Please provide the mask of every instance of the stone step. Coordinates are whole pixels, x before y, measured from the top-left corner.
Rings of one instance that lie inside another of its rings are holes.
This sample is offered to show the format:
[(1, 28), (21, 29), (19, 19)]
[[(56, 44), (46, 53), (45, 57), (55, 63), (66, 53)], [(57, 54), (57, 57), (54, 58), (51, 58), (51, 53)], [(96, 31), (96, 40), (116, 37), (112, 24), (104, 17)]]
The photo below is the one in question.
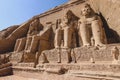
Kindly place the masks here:
[(73, 70), (69, 71), (67, 75), (69, 75), (77, 77), (90, 78), (95, 79), (99, 79), (102, 80), (100, 79), (111, 80), (120, 80), (120, 73), (109, 72), (99, 71), (78, 71)]
[(33, 64), (31, 63), (25, 63), (13, 64), (13, 70), (14, 68), (17, 69), (27, 69), (27, 70), (31, 69), (35, 70), (33, 69), (41, 69), (39, 70), (43, 69), (41, 70), (46, 69), (58, 69), (63, 68), (69, 70), (82, 70), (97, 71), (103, 71), (112, 72), (116, 72), (116, 73), (120, 72), (120, 64), (111, 64), (110, 62), (98, 63), (100, 62), (96, 63), (91, 63), (83, 62), (78, 64), (76, 63), (51, 63), (41, 64), (37, 65), (37, 68), (33, 68)]
[(19, 71), (32, 72), (36, 72), (36, 73), (40, 72), (44, 72), (44, 69), (42, 68), (36, 68), (30, 67), (26, 67), (14, 66), (13, 69), (13, 71)]
[[(83, 70), (96, 71), (103, 71), (114, 72), (118, 73), (116, 72), (120, 72), (120, 64), (116, 64), (104, 63), (92, 63), (94, 64), (90, 63), (86, 63), (82, 62), (84, 63), (78, 63), (80, 64), (75, 63), (77, 64), (73, 63), (74, 64), (70, 63), (72, 64), (61, 64), (63, 63), (59, 64), (54, 64), (56, 63), (50, 64), (45, 64), (44, 67), (45, 69), (50, 68), (54, 68), (52, 69), (59, 68), (64, 68), (70, 70)], [(38, 67), (39, 67), (39, 66), (38, 65)]]
[(7, 63), (0, 65), (0, 76), (12, 75), (13, 74), (12, 63)]
[(12, 63), (8, 63), (0, 65), (0, 69), (7, 67), (12, 66)]
[(93, 63), (95, 64), (86, 63), (74, 64), (76, 63), (70, 64), (65, 64), (61, 63), (55, 64), (57, 63), (48, 64), (50, 63), (44, 64), (40, 64), (35, 68), (31, 67), (33, 66), (27, 66), (30, 65), (26, 63), (24, 64), (22, 63), (23, 66), (22, 66), (21, 67), (21, 63), (14, 66), (13, 67), (14, 72), (18, 71), (17, 72), (17, 73), (23, 71), (31, 73), (40, 73), (47, 72), (51, 74), (55, 74), (54, 73), (56, 74), (57, 73), (58, 75), (61, 68), (63, 69), (67, 69), (66, 70), (64, 74), (69, 76), (78, 77), (88, 78), (102, 80), (120, 80), (120, 64), (112, 64), (105, 62), (107, 63)]
[(34, 63), (13, 63), (13, 66), (26, 67), (34, 67)]
[(9, 67), (5, 67), (0, 69), (0, 76), (12, 75), (13, 73), (12, 67), (10, 65)]

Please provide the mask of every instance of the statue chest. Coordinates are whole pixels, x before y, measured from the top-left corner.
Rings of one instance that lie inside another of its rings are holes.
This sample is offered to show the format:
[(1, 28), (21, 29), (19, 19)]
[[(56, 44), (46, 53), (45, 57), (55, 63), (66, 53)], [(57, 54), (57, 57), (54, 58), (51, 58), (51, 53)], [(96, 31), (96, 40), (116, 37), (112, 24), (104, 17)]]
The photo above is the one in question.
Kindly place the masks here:
[(82, 18), (80, 19), (80, 23), (83, 24), (91, 25), (93, 23), (91, 22), (95, 20), (95, 18), (93, 17), (89, 18)]

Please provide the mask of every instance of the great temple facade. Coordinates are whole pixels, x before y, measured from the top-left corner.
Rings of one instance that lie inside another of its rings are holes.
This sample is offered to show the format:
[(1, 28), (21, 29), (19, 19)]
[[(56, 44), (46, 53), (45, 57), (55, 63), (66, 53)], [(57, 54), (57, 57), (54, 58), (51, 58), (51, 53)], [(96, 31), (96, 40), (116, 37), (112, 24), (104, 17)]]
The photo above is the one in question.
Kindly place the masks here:
[[(74, 71), (75, 70), (79, 71), (80, 75), (85, 74), (96, 75), (88, 72), (84, 73), (84, 71), (103, 71), (114, 72), (118, 73), (120, 70), (119, 66), (120, 62), (119, 63), (120, 58), (119, 56), (120, 44), (119, 46), (120, 40), (120, 20), (119, 16), (120, 10), (120, 1), (118, 0), (69, 0), (68, 2), (62, 5), (56, 7), (42, 14), (38, 15), (37, 15), (20, 25), (18, 25), (12, 26), (0, 32), (0, 52), (2, 56), (7, 55), (2, 59), (8, 59), (7, 62), (11, 62), (13, 65), (13, 70), (23, 70), (17, 66), (26, 67), (31, 67), (35, 69), (39, 69), (39, 71), (44, 71), (52, 73), (62, 73), (60, 74), (66, 73), (73, 74), (78, 72)], [(103, 74), (96, 74), (100, 76)], [(105, 74), (107, 75), (111, 77), (109, 74)], [(3, 63), (7, 63), (5, 62), (3, 61)], [(2, 65), (2, 60), (1, 63)]]

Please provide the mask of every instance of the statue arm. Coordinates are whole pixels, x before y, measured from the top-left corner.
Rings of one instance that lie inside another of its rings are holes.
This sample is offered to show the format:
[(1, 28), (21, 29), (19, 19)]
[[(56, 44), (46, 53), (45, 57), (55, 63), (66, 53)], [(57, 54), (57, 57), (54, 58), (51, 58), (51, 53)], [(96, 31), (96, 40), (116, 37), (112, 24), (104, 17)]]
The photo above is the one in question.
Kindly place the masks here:
[(81, 29), (80, 28), (81, 20), (79, 18), (77, 30)]
[(98, 15), (97, 17), (100, 23), (100, 26), (103, 26), (102, 20), (101, 19)]

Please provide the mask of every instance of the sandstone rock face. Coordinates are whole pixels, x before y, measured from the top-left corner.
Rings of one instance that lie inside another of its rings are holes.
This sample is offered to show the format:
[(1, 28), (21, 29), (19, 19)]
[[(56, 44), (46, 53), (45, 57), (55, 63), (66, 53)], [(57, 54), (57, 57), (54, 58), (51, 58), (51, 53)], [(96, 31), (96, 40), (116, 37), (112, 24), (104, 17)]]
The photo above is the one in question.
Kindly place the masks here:
[(97, 11), (95, 12), (101, 13), (102, 18), (103, 16), (104, 23), (106, 27), (105, 28), (107, 37), (111, 39), (114, 38), (115, 40), (116, 41), (113, 40), (112, 42), (120, 42), (120, 36), (119, 38), (120, 34), (120, 20), (119, 16), (120, 18), (119, 12), (120, 14), (120, 1), (118, 0), (103, 0), (105, 1), (101, 0), (89, 0), (91, 5), (91, 6), (95, 7), (93, 9)]
[(19, 27), (19, 25), (13, 25), (15, 26), (10, 26), (10, 27), (1, 31), (0, 32), (0, 39), (2, 39), (8, 37), (13, 31)]

